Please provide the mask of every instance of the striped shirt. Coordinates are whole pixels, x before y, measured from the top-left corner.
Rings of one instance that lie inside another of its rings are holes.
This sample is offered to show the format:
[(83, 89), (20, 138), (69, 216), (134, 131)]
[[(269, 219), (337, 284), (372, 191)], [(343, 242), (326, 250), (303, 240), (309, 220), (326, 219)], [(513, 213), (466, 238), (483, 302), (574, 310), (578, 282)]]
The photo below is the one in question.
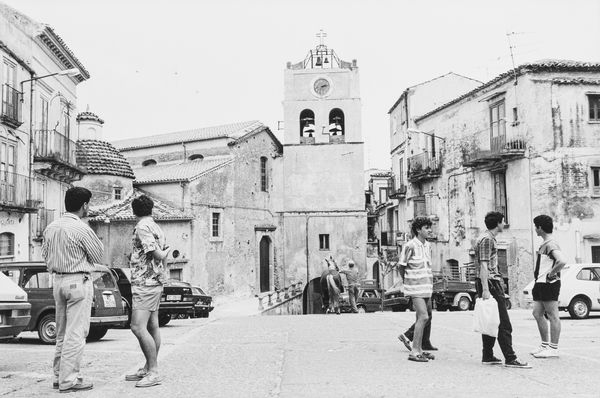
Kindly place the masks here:
[(431, 297), (433, 289), (433, 276), (431, 268), (431, 247), (429, 242), (422, 243), (419, 239), (415, 237), (404, 246), (399, 262), (405, 269), (404, 284), (404, 292), (405, 296), (427, 298)]
[(42, 255), (46, 262), (47, 266), (49, 272), (68, 273), (87, 272), (91, 272), (95, 270), (94, 264), (102, 261), (104, 249), (103, 244), (89, 226), (82, 221), (75, 214), (69, 213), (65, 213), (62, 217), (48, 225), (43, 234)]

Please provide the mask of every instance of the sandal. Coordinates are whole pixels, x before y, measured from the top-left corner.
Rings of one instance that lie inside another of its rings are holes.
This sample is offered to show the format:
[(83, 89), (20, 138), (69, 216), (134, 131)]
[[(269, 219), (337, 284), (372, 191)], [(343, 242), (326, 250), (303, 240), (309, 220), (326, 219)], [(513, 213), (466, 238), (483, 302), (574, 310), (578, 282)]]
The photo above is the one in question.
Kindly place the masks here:
[(422, 355), (429, 360), (434, 360), (435, 358), (435, 356), (429, 352), (423, 352), (423, 354)]
[(414, 355), (409, 353), (408, 360), (418, 362), (428, 362), (429, 360), (424, 355), (420, 354)]

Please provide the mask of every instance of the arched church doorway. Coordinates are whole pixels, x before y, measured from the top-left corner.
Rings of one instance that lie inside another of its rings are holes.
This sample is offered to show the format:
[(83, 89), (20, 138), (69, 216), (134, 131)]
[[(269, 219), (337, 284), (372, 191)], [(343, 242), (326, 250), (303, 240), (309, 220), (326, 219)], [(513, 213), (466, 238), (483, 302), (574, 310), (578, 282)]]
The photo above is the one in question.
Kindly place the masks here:
[(270, 290), (270, 265), (271, 239), (267, 236), (263, 236), (260, 242), (260, 271), (259, 269), (260, 277), (260, 291), (265, 292)]
[(320, 277), (319, 277), (312, 280), (305, 286), (303, 294), (303, 314), (324, 314), (322, 307), (323, 303), (322, 298), (320, 282)]

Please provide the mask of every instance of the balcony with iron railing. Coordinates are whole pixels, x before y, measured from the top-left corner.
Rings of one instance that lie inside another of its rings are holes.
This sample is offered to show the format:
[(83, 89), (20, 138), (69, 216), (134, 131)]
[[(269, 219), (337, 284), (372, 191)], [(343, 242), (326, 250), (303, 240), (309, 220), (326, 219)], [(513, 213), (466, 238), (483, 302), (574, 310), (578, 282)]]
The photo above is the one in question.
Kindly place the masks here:
[(23, 122), (21, 119), (21, 101), (22, 93), (5, 83), (2, 87), (2, 102), (0, 110), (0, 121), (14, 128), (18, 128)]
[(76, 157), (77, 143), (55, 130), (39, 130), (34, 132), (34, 163), (34, 167), (37, 172), (52, 178), (67, 182), (79, 180), (86, 172), (77, 166)]
[(31, 184), (32, 180), (27, 176), (15, 173), (4, 171), (0, 171), (0, 208), (10, 210), (14, 210), (22, 212), (35, 212), (41, 205), (41, 200), (32, 197), (29, 193), (31, 189)]
[(506, 159), (523, 158), (527, 147), (525, 136), (519, 133), (507, 131), (502, 124), (499, 134), (495, 136), (491, 136), (489, 130), (482, 131), (466, 139), (463, 148), (463, 166), (473, 167), (485, 165)]
[(398, 199), (405, 198), (407, 193), (407, 186), (400, 180), (395, 177), (390, 177), (388, 180), (388, 194), (389, 198), (394, 199)]
[(441, 174), (443, 161), (441, 153), (429, 152), (427, 151), (413, 156), (408, 159), (408, 180), (411, 182), (417, 182), (434, 178), (440, 177)]

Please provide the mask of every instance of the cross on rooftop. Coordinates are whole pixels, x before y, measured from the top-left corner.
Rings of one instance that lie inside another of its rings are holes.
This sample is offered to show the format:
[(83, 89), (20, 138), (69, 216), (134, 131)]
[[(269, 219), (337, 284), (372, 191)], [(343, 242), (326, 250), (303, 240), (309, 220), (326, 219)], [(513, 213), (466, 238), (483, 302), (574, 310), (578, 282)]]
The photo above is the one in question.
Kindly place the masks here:
[(324, 29), (320, 29), (320, 32), (316, 34), (316, 37), (318, 37), (320, 41), (320, 46), (323, 46), (324, 44), (324, 38), (328, 36), (327, 35), (323, 30)]

